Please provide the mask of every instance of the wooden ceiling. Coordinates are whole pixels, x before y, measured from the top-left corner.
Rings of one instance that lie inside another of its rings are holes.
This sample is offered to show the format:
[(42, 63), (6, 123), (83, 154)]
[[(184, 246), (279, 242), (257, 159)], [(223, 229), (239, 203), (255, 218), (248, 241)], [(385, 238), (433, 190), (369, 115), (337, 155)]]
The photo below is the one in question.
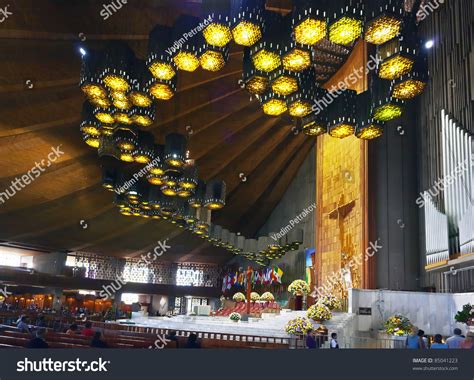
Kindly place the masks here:
[[(146, 220), (121, 216), (112, 205), (112, 195), (100, 186), (100, 169), (96, 151), (83, 143), (79, 131), (80, 115), (84, 97), (78, 86), (81, 61), (78, 46), (103, 47), (106, 41), (112, 39), (126, 40), (139, 57), (145, 57), (149, 31), (157, 24), (171, 25), (181, 13), (201, 16), (201, 1), (163, 0), (131, 0), (104, 22), (99, 14), (105, 1), (78, 0), (17, 0), (8, 7), (12, 14), (0, 26), (0, 192), (10, 187), (11, 181), (27, 172), (59, 144), (64, 154), (32, 183), (19, 191), (0, 208), (0, 240), (53, 250), (83, 251), (114, 256), (135, 256), (153, 247), (158, 240), (170, 239), (171, 251), (162, 257), (166, 261), (178, 261), (224, 263), (232, 256), (226, 251), (212, 247), (199, 238), (164, 221)], [(193, 73), (179, 72), (178, 92), (171, 101), (157, 103), (157, 122), (150, 128), (160, 142), (167, 133), (174, 131), (188, 135), (191, 158), (195, 158), (203, 179), (221, 178), (227, 185), (227, 206), (213, 215), (213, 221), (248, 237), (254, 235), (263, 224), (284, 193), (316, 140), (292, 132), (292, 120), (285, 118), (270, 118), (263, 114), (256, 99), (251, 100), (249, 94), (238, 85), (242, 66), (242, 49), (232, 43), (229, 63), (218, 74), (199, 70)], [(290, 9), (290, 1), (269, 1), (266, 6), (286, 12)], [(327, 55), (321, 54), (321, 65)]]

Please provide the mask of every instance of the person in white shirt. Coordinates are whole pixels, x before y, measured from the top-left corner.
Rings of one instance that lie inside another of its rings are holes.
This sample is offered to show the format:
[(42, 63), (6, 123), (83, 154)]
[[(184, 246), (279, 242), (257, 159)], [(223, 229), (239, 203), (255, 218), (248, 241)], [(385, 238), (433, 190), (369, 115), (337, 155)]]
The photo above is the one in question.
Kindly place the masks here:
[(461, 343), (463, 342), (465, 338), (463, 336), (462, 338), (462, 333), (461, 329), (457, 328), (455, 328), (453, 332), (455, 334), (454, 335), (446, 340), (446, 343), (450, 349), (456, 349), (460, 348)]
[(331, 335), (330, 348), (333, 349), (339, 349), (339, 346), (337, 340), (337, 335), (336, 333), (332, 333)]

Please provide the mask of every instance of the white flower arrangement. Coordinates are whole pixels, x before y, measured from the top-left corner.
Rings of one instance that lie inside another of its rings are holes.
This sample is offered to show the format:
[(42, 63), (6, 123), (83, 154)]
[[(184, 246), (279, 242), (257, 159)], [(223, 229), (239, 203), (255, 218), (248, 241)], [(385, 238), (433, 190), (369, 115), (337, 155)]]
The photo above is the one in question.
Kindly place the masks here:
[(310, 288), (306, 281), (302, 280), (294, 280), (288, 287), (288, 291), (294, 295), (297, 296), (306, 295), (310, 293)]
[(336, 297), (331, 295), (324, 295), (326, 296), (322, 296), (318, 299), (317, 303), (322, 304), (329, 308), (332, 312), (332, 310), (340, 309), (342, 308), (342, 304), (339, 298)]
[(260, 299), (260, 295), (256, 292), (251, 292), (250, 297), (252, 302), (253, 301), (259, 301)]
[(237, 322), (241, 320), (241, 316), (240, 314), (236, 312), (232, 312), (229, 316), (229, 319), (235, 322)]

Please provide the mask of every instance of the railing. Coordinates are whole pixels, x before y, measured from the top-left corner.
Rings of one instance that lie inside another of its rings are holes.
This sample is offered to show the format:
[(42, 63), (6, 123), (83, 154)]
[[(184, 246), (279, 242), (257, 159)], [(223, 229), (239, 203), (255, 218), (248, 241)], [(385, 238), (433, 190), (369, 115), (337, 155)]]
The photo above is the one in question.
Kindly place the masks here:
[(167, 335), (170, 331), (175, 331), (177, 336), (187, 337), (192, 333), (196, 334), (198, 338), (222, 340), (231, 341), (252, 343), (281, 344), (296, 348), (298, 339), (275, 337), (269, 337), (254, 335), (227, 333), (205, 332), (200, 331), (183, 329), (176, 329), (153, 327), (136, 326), (132, 325), (126, 325), (115, 323), (92, 322), (93, 326), (99, 328), (106, 330), (118, 330), (144, 334), (163, 335)]
[(340, 339), (340, 348), (359, 349), (404, 349), (406, 346), (406, 338), (400, 339), (381, 338), (359, 337), (349, 337)]

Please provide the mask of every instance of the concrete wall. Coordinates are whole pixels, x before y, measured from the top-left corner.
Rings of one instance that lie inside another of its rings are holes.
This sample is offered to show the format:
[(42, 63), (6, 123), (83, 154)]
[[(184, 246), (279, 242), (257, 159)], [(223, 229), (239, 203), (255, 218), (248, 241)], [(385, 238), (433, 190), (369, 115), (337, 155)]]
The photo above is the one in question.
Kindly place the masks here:
[[(257, 236), (267, 235), (273, 232), (278, 232), (305, 209), (315, 203), (316, 179), (316, 167), (315, 148), (313, 148), (308, 155), (282, 198), (264, 225), (259, 231)], [(295, 279), (305, 279), (305, 248), (315, 248), (315, 212), (306, 216), (303, 221), (296, 225), (295, 228), (304, 230), (304, 242), (299, 251), (290, 252), (280, 259), (272, 261), (271, 265), (278, 265), (284, 272), (283, 281), (286, 285)]]
[(459, 293), (455, 294), (447, 293), (408, 292), (404, 291), (376, 290), (366, 290), (352, 289), (349, 294), (349, 312), (358, 314), (360, 307), (371, 308), (372, 315), (368, 316), (362, 315), (358, 315), (358, 326), (355, 331), (376, 331), (383, 328), (384, 322), (391, 316), (398, 314), (406, 316), (416, 326), (424, 330), (426, 334), (441, 334), (445, 336), (451, 335), (454, 328), (458, 327), (462, 329), (465, 334), (467, 325), (455, 323), (454, 317), (457, 311), (461, 310), (463, 305), (469, 303), (474, 303), (474, 293)]
[(420, 269), (419, 260), (420, 254), (418, 208), (415, 202), (418, 195), (418, 182), (417, 153), (419, 149), (417, 137), (417, 130), (418, 126), (413, 116), (417, 111), (416, 103), (410, 103), (405, 106), (404, 114), (402, 118), (386, 124), (383, 136), (369, 143), (369, 185), (368, 190), (369, 212), (369, 241), (374, 242), (378, 239), (382, 248), (375, 254), (376, 287), (394, 290), (420, 290)]

